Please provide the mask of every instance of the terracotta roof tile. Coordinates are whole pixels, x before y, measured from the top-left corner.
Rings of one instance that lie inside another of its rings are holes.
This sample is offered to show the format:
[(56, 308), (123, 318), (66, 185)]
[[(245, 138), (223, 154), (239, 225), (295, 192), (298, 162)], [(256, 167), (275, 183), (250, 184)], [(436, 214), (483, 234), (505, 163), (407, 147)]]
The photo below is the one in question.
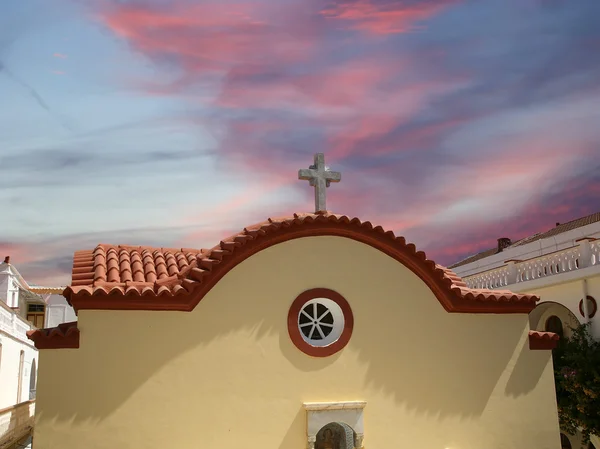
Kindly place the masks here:
[(538, 240), (547, 238), (585, 226), (600, 221), (600, 212), (598, 212), (593, 214), (573, 220), (569, 222), (560, 224), (545, 232), (536, 234), (532, 236), (522, 239), (514, 243), (512, 246), (521, 246)]
[(107, 291), (117, 288), (126, 290), (130, 287), (134, 287), (141, 292), (149, 289), (155, 292), (164, 291), (161, 287), (177, 281), (183, 274), (190, 270), (192, 264), (196, 263), (197, 258), (201, 251), (196, 249), (157, 248), (149, 247), (99, 244), (93, 251), (79, 251), (75, 253), (72, 275), (72, 283), (69, 288), (73, 294), (82, 291), (94, 292), (99, 289)]
[[(567, 232), (600, 221), (600, 212), (598, 212), (593, 214), (573, 220), (569, 222), (560, 224), (545, 232), (535, 234), (519, 240), (512, 243), (508, 248), (520, 246)], [(498, 253), (497, 246), (496, 247), (489, 249), (468, 257), (449, 266), (452, 268), (456, 268), (485, 258)]]
[(53, 328), (31, 330), (27, 332), (27, 337), (34, 342), (37, 349), (51, 349), (74, 348), (79, 348), (79, 337), (80, 333), (76, 321), (73, 322), (63, 323)]
[(533, 331), (529, 331), (529, 346), (531, 350), (543, 350), (554, 349), (557, 345), (560, 338), (558, 334), (550, 332)]
[(480, 252), (474, 255), (468, 257), (454, 264), (450, 265), (451, 268), (456, 268), (460, 266), (468, 264), (476, 261), (490, 256), (498, 253), (497, 247)]
[(75, 252), (72, 283), (63, 294), (76, 309), (192, 310), (204, 295), (233, 267), (249, 256), (271, 245), (295, 238), (319, 235), (333, 235), (351, 238), (374, 246), (403, 263), (424, 280), (432, 289), (444, 307), (450, 312), (491, 313), (529, 313), (539, 298), (533, 295), (518, 295), (508, 291), (472, 290), (452, 271), (426, 259), (425, 254), (393, 233), (358, 219), (328, 213), (296, 214), (292, 217), (274, 218), (245, 228), (241, 232), (221, 241), (217, 246), (208, 250), (99, 245), (94, 250)]

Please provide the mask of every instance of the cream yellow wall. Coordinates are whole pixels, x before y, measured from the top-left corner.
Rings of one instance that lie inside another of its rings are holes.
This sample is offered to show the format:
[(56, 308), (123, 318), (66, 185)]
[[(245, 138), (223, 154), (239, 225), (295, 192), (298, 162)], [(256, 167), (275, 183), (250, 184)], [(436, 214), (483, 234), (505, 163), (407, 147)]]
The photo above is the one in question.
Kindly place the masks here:
[[(558, 449), (560, 445), (550, 351), (529, 351), (527, 341), (528, 315), (488, 315), (448, 314), (420, 279), (393, 259), (364, 244), (338, 237), (313, 237), (290, 241), (264, 250), (236, 267), (190, 312), (80, 311), (81, 349), (41, 351), (35, 449), (158, 448), (208, 448), (223, 449), (256, 448), (301, 449), (306, 448), (304, 402), (365, 400), (365, 448), (458, 449)], [(344, 351), (327, 358), (312, 358), (303, 354), (289, 340), (286, 321), (289, 306), (299, 293), (312, 287), (332, 288), (346, 297), (356, 318), (353, 336)]]

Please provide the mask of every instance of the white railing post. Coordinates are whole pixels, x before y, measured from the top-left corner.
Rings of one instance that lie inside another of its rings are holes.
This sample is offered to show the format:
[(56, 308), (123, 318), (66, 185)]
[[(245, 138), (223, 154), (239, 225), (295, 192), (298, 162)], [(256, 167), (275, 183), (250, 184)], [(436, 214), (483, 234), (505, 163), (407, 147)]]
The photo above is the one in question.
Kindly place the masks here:
[(505, 262), (507, 269), (507, 283), (508, 285), (517, 283), (517, 268), (516, 263), (521, 261), (513, 260), (509, 260)]
[(594, 265), (600, 265), (600, 240), (596, 239), (590, 243), (591, 251), (591, 264)]
[(576, 241), (579, 245), (580, 253), (579, 264), (579, 268), (585, 268), (593, 265), (592, 260), (592, 249), (591, 242), (594, 240), (590, 238), (584, 238)]
[(17, 321), (16, 314), (12, 314), (11, 317), (11, 327), (12, 335), (16, 335), (17, 331)]

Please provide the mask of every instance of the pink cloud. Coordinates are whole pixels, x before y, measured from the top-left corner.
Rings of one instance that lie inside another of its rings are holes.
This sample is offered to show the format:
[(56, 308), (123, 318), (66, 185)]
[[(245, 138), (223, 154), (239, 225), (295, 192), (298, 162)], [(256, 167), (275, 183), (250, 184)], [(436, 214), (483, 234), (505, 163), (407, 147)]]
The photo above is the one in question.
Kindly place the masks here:
[(407, 2), (397, 1), (382, 2), (375, 0), (351, 0), (349, 1), (338, 1), (332, 6), (325, 9), (321, 12), (325, 17), (349, 23), (349, 28), (372, 34), (382, 35), (409, 32), (416, 27), (416, 23), (426, 20), (449, 6), (450, 1), (432, 1), (422, 0), (409, 5)]
[(432, 257), (436, 262), (448, 265), (455, 263), (469, 256), (495, 247), (499, 237), (507, 237), (515, 241), (553, 228), (557, 222), (562, 223), (588, 215), (599, 211), (599, 205), (589, 200), (588, 186), (600, 192), (600, 182), (586, 183), (584, 189), (579, 184), (576, 189), (567, 188), (564, 195), (560, 196), (548, 195), (539, 197), (529, 203), (527, 209), (527, 213), (514, 214), (509, 212), (501, 219), (489, 222), (483, 219), (475, 220), (470, 216), (466, 216), (461, 225), (437, 233), (444, 235), (430, 241), (427, 245), (428, 255)]
[(65, 54), (58, 53), (54, 53), (53, 56), (57, 58), (64, 59), (66, 59), (68, 56)]
[(54, 287), (59, 286), (66, 286), (71, 284), (71, 273), (65, 271), (58, 268), (48, 267), (42, 269), (36, 268), (38, 269), (31, 268), (26, 265), (19, 268), (22, 275), (28, 283), (44, 286)]
[(36, 260), (37, 254), (33, 245), (15, 243), (7, 242), (0, 242), (0, 261), (4, 260), (5, 257), (10, 256), (11, 262), (16, 264), (21, 263), (25, 263)]
[(67, 73), (63, 71), (53, 70), (51, 72), (57, 75), (63, 75)]
[(262, 108), (285, 107), (294, 107), (314, 111), (318, 108), (325, 108), (329, 111), (336, 109), (356, 108), (367, 102), (374, 92), (374, 88), (388, 81), (390, 77), (410, 64), (406, 61), (393, 61), (387, 62), (371, 57), (342, 63), (327, 67), (323, 67), (313, 73), (293, 75), (275, 71), (271, 76), (272, 67), (241, 65), (231, 70), (224, 82), (216, 104), (226, 107), (240, 108), (257, 107)]
[[(423, 53), (362, 52), (352, 60), (337, 49), (344, 45), (324, 38), (336, 27), (355, 29), (369, 36), (369, 42), (410, 30), (456, 2), (448, 1), (388, 2), (353, 0), (338, 3), (323, 9), (311, 2), (285, 2), (276, 9), (261, 3), (206, 2), (199, 5), (177, 1), (166, 10), (146, 6), (119, 6), (98, 15), (105, 25), (135, 48), (156, 61), (174, 65), (181, 76), (167, 85), (140, 84), (147, 93), (185, 98), (211, 110), (210, 124), (203, 116), (202, 124), (218, 135), (218, 154), (237, 170), (250, 170), (260, 176), (260, 182), (251, 182), (248, 189), (216, 206), (185, 218), (187, 224), (226, 220), (229, 231), (216, 229), (191, 234), (182, 238), (182, 247), (200, 239), (212, 244), (236, 229), (228, 224), (238, 220), (240, 228), (250, 223), (242, 215), (263, 219), (274, 212), (255, 205), (260, 198), (294, 186), (307, 191), (300, 200), (282, 205), (289, 212), (311, 209), (312, 192), (308, 185), (297, 180), (294, 171), (309, 164), (312, 152), (325, 151), (328, 164), (335, 168), (346, 165), (344, 185), (333, 186), (328, 206), (336, 212), (365, 217), (416, 240), (439, 233), (449, 235), (448, 229), (458, 226), (463, 233), (452, 244), (440, 239), (433, 254), (445, 258), (494, 244), (496, 232), (533, 230), (541, 221), (508, 227), (485, 215), (489, 206), (505, 216), (521, 213), (542, 203), (547, 189), (565, 169), (565, 155), (586, 155), (573, 141), (561, 142), (538, 130), (521, 130), (519, 138), (488, 139), (480, 151), (442, 146), (445, 135), (491, 112), (466, 106), (462, 115), (460, 105), (439, 119), (434, 105), (436, 98), (454, 92), (471, 79), (452, 77), (442, 70), (424, 73), (418, 66)], [(575, 213), (573, 208), (555, 204), (553, 214)], [(372, 168), (358, 167), (357, 157), (364, 161), (384, 161)], [(444, 156), (457, 158), (447, 165), (435, 159)], [(403, 169), (409, 180), (402, 180), (398, 169)], [(385, 163), (395, 157), (405, 162)]]
[(122, 6), (105, 11), (99, 17), (113, 32), (129, 41), (132, 46), (138, 50), (156, 57), (167, 56), (175, 56), (187, 72), (222, 73), (233, 66), (245, 63), (264, 63), (269, 61), (288, 62), (303, 60), (310, 54), (315, 45), (317, 37), (293, 24), (292, 17), (286, 21), (268, 22), (272, 8), (256, 3), (204, 3), (200, 5), (191, 5), (176, 1), (168, 10), (153, 9), (150, 5), (138, 6)]

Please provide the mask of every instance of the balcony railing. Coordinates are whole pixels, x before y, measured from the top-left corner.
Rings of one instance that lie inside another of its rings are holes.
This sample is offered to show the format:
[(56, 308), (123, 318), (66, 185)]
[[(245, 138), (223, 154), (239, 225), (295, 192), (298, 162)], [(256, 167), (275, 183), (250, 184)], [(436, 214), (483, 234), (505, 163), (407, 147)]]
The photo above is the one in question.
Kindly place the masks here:
[(35, 400), (31, 400), (9, 407), (0, 410), (0, 449), (4, 449), (10, 447), (30, 434), (34, 426), (35, 404)]
[(523, 261), (517, 260), (508, 261), (503, 266), (467, 277), (463, 279), (469, 288), (490, 289), (502, 288), (510, 285), (574, 271), (593, 266), (600, 266), (600, 240), (583, 239), (576, 246)]
[(33, 326), (8, 307), (4, 302), (0, 300), (0, 329), (6, 332), (10, 335), (29, 344), (33, 344), (29, 341), (25, 333), (33, 328)]

